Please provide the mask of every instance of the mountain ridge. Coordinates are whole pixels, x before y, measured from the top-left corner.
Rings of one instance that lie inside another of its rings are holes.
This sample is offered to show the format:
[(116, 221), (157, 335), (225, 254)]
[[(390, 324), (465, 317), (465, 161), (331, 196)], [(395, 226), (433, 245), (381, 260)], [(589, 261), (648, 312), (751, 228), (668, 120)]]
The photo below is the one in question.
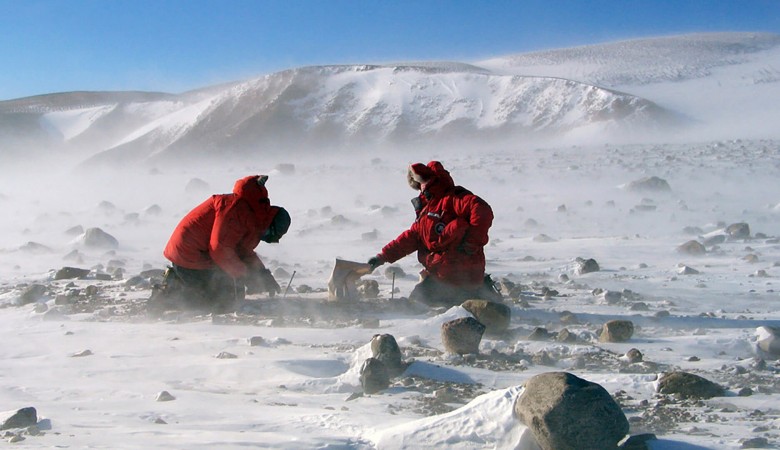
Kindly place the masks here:
[[(780, 49), (780, 36), (767, 33), (700, 34), (627, 41), (508, 56), (475, 63), (425, 61), (371, 64), (305, 66), (176, 94), (134, 91), (57, 93), (0, 102), (0, 141), (24, 155), (26, 146), (57, 148), (89, 161), (135, 163), (181, 158), (188, 155), (259, 154), (280, 149), (335, 149), (446, 144), (520, 143), (524, 140), (589, 136), (605, 139), (636, 135), (686, 124), (688, 112), (653, 101), (654, 92), (644, 96), (636, 94), (647, 86), (680, 81), (682, 72), (690, 79), (711, 77), (712, 68), (735, 67), (755, 61), (760, 52)], [(670, 50), (658, 65), (636, 63), (648, 60), (647, 50), (661, 46)], [(774, 88), (771, 64), (760, 63), (757, 70), (763, 70), (766, 85)], [(733, 54), (733, 59), (717, 58)]]

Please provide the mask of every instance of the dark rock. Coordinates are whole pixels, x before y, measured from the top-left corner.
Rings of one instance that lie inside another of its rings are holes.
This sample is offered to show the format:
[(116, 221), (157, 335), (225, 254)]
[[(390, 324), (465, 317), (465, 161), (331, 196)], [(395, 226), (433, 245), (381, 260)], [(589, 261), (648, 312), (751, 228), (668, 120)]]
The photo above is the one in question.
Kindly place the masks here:
[(385, 365), (389, 376), (397, 376), (404, 372), (406, 367), (402, 360), (402, 356), (401, 351), (394, 337), (389, 334), (377, 334), (372, 337), (371, 344), (372, 356), (377, 359)]
[(63, 267), (56, 272), (53, 279), (55, 280), (72, 279), (81, 278), (85, 277), (90, 273), (90, 269), (84, 269), (72, 267)]
[(634, 330), (634, 326), (632, 322), (627, 320), (611, 320), (603, 325), (599, 338), (600, 342), (624, 342), (628, 340), (632, 337)]
[(726, 241), (726, 236), (722, 234), (718, 234), (711, 236), (707, 237), (703, 240), (703, 244), (710, 247), (716, 245), (723, 243)]
[(640, 362), (643, 360), (643, 356), (641, 352), (637, 349), (636, 348), (632, 348), (624, 355), (625, 359), (630, 363), (635, 363)]
[(682, 254), (694, 256), (698, 256), (706, 254), (706, 250), (705, 246), (696, 240), (690, 240), (677, 247), (677, 252)]
[(102, 248), (117, 248), (119, 244), (116, 238), (99, 228), (95, 227), (96, 228), (88, 228), (81, 238), (81, 242), (87, 247)]
[(780, 358), (780, 327), (762, 326), (757, 329), (759, 335), (757, 344), (760, 349), (767, 354), (766, 357), (775, 358)]
[(673, 394), (683, 398), (693, 398), (706, 399), (725, 395), (725, 390), (720, 386), (704, 378), (694, 374), (679, 371), (675, 372), (666, 373), (660, 378), (658, 386), (658, 392), (669, 395)]
[(401, 279), (407, 276), (401, 267), (391, 265), (384, 270), (384, 274), (387, 279)]
[(568, 343), (573, 343), (577, 341), (577, 336), (573, 333), (572, 333), (567, 329), (565, 328), (557, 333), (555, 340), (559, 342)]
[(486, 327), (486, 333), (491, 334), (499, 334), (505, 332), (508, 328), (510, 324), (511, 314), (511, 310), (509, 306), (501, 303), (477, 299), (471, 299), (462, 303), (461, 306), (468, 311), (481, 323)]
[(443, 323), (441, 327), (441, 336), (444, 348), (447, 352), (459, 354), (463, 354), (478, 353), (481, 339), (487, 327), (472, 317), (465, 317)]
[(746, 223), (735, 223), (726, 227), (725, 231), (730, 239), (746, 239), (750, 237), (750, 226)]
[(540, 448), (544, 450), (575, 450), (590, 449), (609, 450), (618, 448), (618, 443), (625, 437), (629, 430), (629, 423), (620, 407), (604, 388), (597, 384), (587, 381), (567, 372), (550, 372), (534, 376), (525, 383), (525, 388), (515, 402), (514, 411), (520, 422), (528, 426)]
[(369, 299), (375, 299), (379, 297), (379, 283), (375, 280), (360, 280), (358, 287), (358, 291), (361, 297)]
[(389, 375), (386, 367), (378, 358), (368, 358), (363, 363), (360, 370), (360, 382), (365, 394), (373, 394), (389, 387)]
[(753, 448), (768, 448), (769, 444), (768, 439), (764, 437), (758, 437), (754, 438), (751, 438), (743, 440), (740, 448), (746, 449)]
[(626, 190), (637, 192), (667, 192), (671, 191), (671, 188), (667, 181), (656, 176), (652, 176), (650, 177), (645, 177), (631, 182), (626, 185)]
[(43, 298), (46, 292), (47, 288), (45, 285), (39, 284), (31, 284), (24, 289), (19, 296), (16, 303), (19, 306), (34, 303)]
[(598, 263), (593, 259), (584, 259), (579, 257), (575, 259), (575, 270), (576, 274), (581, 275), (588, 273), (595, 272), (600, 270)]
[(546, 341), (552, 339), (553, 335), (544, 328), (540, 327), (536, 327), (530, 335), (525, 339), (536, 341)]
[(3, 430), (17, 428), (23, 428), (37, 424), (37, 410), (33, 407), (26, 407), (15, 411), (8, 411), (0, 413), (0, 430)]

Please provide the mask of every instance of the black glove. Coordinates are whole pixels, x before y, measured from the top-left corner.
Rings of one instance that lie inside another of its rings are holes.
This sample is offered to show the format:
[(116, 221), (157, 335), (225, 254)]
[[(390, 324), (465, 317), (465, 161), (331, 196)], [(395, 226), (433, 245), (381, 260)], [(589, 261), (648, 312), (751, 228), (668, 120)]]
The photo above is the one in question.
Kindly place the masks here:
[(379, 256), (375, 256), (370, 258), (367, 262), (370, 266), (372, 271), (374, 270), (381, 265), (385, 263), (384, 259), (383, 261)]
[(254, 294), (263, 292), (267, 292), (272, 297), (282, 290), (271, 273), (267, 268), (263, 268), (248, 276), (245, 282), (248, 294)]

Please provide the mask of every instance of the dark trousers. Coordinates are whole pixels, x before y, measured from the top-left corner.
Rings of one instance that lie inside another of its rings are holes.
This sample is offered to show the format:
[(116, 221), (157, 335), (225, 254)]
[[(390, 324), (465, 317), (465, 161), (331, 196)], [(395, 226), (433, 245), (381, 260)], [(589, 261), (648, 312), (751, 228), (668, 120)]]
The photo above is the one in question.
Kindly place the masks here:
[(235, 303), (244, 299), (245, 295), (245, 289), (244, 284), (235, 280), (219, 268), (199, 270), (186, 268), (173, 264), (173, 270), (178, 280), (182, 284), (185, 302), (194, 307), (205, 307), (215, 309), (232, 307)]
[(449, 307), (459, 305), (466, 300), (473, 299), (478, 299), (501, 302), (503, 297), (493, 285), (492, 281), (488, 275), (486, 275), (483, 283), (475, 286), (459, 286), (444, 282), (429, 275), (415, 286), (409, 296), (410, 300), (422, 303), (432, 307), (437, 307), (442, 306)]

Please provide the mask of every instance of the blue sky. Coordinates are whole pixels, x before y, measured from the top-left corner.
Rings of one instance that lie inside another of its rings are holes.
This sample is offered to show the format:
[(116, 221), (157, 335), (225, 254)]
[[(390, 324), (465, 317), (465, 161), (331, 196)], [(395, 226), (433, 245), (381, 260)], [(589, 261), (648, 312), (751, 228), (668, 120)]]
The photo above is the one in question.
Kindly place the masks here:
[(623, 39), (712, 31), (764, 31), (780, 33), (780, 0), (534, 0), (516, 1), (494, 0), (451, 1), (435, 0), (21, 0), (0, 0), (0, 100), (56, 92), (79, 90), (140, 90), (176, 92), (307, 65), (428, 60), (472, 61), (500, 55), (605, 42)]

